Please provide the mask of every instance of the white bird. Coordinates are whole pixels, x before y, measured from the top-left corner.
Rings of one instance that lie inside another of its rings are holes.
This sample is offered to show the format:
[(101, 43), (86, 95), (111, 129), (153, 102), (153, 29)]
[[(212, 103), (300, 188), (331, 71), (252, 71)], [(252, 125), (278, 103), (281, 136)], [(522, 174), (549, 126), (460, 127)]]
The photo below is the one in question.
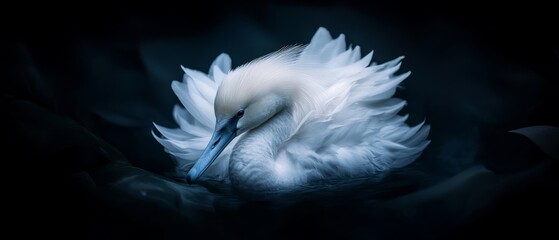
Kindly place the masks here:
[(212, 64), (208, 74), (182, 67), (185, 73), (182, 82), (173, 81), (172, 88), (184, 107), (174, 106), (174, 117), (180, 128), (172, 129), (154, 124), (162, 136), (154, 135), (170, 154), (178, 159), (181, 171), (186, 172), (187, 183), (215, 181), (231, 186), (239, 193), (251, 195), (296, 191), (329, 180), (353, 178), (375, 178), (392, 169), (406, 166), (415, 160), (429, 143), (428, 136), (429, 126), (422, 123), (411, 128), (405, 123), (407, 116), (397, 115), (407, 102), (392, 97), (397, 87), (410, 73), (395, 75), (400, 66), (402, 57), (379, 65), (371, 64), (372, 52), (361, 58), (360, 46), (347, 48), (343, 34), (334, 40), (326, 28), (319, 28), (308, 45), (284, 48), (231, 70), (231, 58), (226, 54), (220, 54)]

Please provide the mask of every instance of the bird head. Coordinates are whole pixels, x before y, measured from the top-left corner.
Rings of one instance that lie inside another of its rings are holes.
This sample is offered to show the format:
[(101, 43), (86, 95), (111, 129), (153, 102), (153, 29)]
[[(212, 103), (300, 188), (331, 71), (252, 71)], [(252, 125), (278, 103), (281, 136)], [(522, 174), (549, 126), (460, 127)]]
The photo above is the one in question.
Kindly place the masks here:
[(194, 183), (207, 169), (234, 138), (245, 132), (258, 127), (281, 111), (289, 109), (295, 103), (294, 99), (301, 95), (301, 74), (297, 71), (294, 62), (299, 49), (289, 49), (271, 54), (235, 69), (227, 75), (218, 89), (214, 103), (214, 108), (216, 119), (215, 129), (210, 141), (201, 156), (187, 174), (186, 179), (188, 183)]

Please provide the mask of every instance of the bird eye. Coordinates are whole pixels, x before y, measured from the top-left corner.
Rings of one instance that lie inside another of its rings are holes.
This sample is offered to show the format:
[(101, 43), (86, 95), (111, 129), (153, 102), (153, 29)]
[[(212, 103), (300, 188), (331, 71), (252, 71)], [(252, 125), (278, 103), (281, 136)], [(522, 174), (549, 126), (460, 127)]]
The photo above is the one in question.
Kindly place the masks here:
[(236, 117), (240, 117), (239, 118), (243, 116), (244, 114), (244, 109), (242, 109), (238, 111), (236, 115)]

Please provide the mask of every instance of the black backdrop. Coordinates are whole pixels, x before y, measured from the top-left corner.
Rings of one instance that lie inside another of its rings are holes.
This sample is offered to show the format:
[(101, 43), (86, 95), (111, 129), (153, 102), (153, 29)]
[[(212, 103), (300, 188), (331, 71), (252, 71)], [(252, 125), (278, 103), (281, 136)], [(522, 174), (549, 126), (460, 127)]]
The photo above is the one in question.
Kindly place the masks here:
[[(390, 238), (394, 237), (451, 238), (480, 236), (486, 231), (495, 236), (514, 236), (520, 233), (538, 235), (553, 232), (552, 223), (545, 220), (557, 216), (557, 167), (553, 160), (527, 138), (508, 131), (535, 125), (558, 126), (556, 92), (558, 85), (559, 50), (555, 20), (551, 7), (540, 4), (489, 6), (466, 2), (432, 5), (396, 3), (370, 4), (357, 3), (263, 2), (255, 4), (207, 2), (196, 6), (186, 3), (182, 6), (158, 3), (151, 6), (123, 8), (91, 6), (69, 6), (69, 10), (40, 10), (42, 6), (6, 8), (2, 20), (3, 35), (1, 59), (2, 130), (5, 134), (3, 175), (11, 221), (28, 229), (20, 234), (38, 233), (57, 236), (104, 238), (180, 238), (203, 234), (213, 237), (262, 237), (296, 238), (317, 237)], [(404, 54), (403, 71), (411, 70), (412, 74), (396, 95), (409, 101), (403, 112), (410, 113), (410, 124), (425, 120), (432, 125), (431, 144), (411, 168), (422, 172), (427, 180), (420, 185), (421, 189), (482, 164), (504, 184), (487, 189), (486, 180), (467, 181), (454, 187), (467, 189), (462, 192), (433, 197), (403, 223), (390, 213), (356, 214), (361, 211), (354, 206), (319, 207), (308, 202), (289, 209), (284, 214), (259, 214), (260, 203), (251, 203), (234, 212), (223, 211), (211, 220), (215, 225), (196, 225), (196, 221), (166, 215), (168, 210), (154, 202), (138, 203), (111, 191), (111, 186), (100, 183), (97, 171), (112, 161), (93, 134), (119, 150), (132, 165), (158, 175), (164, 175), (173, 170), (173, 162), (151, 136), (152, 122), (173, 127), (171, 109), (178, 101), (170, 89), (170, 82), (181, 78), (180, 65), (206, 71), (213, 58), (223, 52), (230, 54), (236, 66), (286, 45), (308, 42), (319, 26), (327, 27), (334, 36), (344, 32), (348, 43), (358, 44), (365, 51), (375, 50), (374, 61), (383, 62)], [(474, 201), (458, 214), (438, 205), (469, 200)], [(232, 215), (247, 215), (244, 222), (228, 223)], [(488, 197), (469, 197), (490, 193)]]

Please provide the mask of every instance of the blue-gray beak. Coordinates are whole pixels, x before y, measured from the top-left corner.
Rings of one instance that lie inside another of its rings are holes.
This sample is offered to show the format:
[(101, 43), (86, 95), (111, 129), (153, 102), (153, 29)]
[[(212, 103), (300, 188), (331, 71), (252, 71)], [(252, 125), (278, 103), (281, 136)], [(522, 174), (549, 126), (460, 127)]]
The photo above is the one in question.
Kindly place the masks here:
[(209, 143), (202, 154), (194, 165), (189, 171), (186, 176), (186, 182), (189, 184), (195, 183), (198, 179), (208, 168), (215, 160), (219, 155), (227, 146), (237, 135), (237, 123), (240, 117), (234, 116), (234, 117), (216, 124), (216, 129)]

